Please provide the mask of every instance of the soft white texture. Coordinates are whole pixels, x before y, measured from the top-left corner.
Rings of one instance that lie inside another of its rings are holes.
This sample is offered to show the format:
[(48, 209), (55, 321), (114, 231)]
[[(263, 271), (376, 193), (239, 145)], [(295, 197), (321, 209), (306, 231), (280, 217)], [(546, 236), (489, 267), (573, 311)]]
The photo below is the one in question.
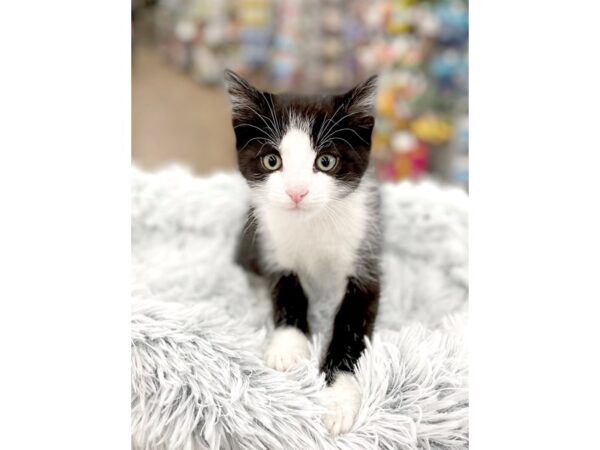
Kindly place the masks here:
[(322, 417), (325, 426), (333, 436), (350, 431), (361, 404), (361, 394), (359, 386), (352, 374), (346, 373), (339, 373), (332, 385), (324, 388), (322, 392), (322, 404), (326, 407), (326, 411)]
[(341, 297), (347, 277), (355, 274), (357, 253), (365, 238), (368, 216), (367, 201), (369, 200), (363, 188), (331, 204), (328, 211), (299, 216), (302, 212), (284, 210), (262, 203), (256, 203), (255, 214), (258, 220), (258, 229), (264, 249), (265, 262), (273, 271), (293, 271), (298, 274), (303, 284), (307, 289), (330, 290), (336, 293), (336, 299)]
[(265, 352), (265, 361), (267, 366), (280, 371), (284, 371), (291, 368), (303, 359), (308, 359), (310, 354), (308, 341), (305, 335), (297, 329), (292, 327), (277, 328), (273, 333), (269, 344)]
[(180, 168), (172, 168), (155, 175), (132, 170), (132, 278), (134, 282), (132, 305), (132, 442), (137, 449), (420, 449), (466, 449), (468, 445), (468, 384), (465, 311), (468, 293), (467, 249), (467, 196), (459, 190), (444, 190), (431, 183), (383, 185), (382, 214), (386, 232), (383, 237), (383, 290), (375, 334), (359, 362), (356, 377), (363, 398), (351, 430), (332, 438), (322, 421), (324, 379), (318, 370), (319, 356), (327, 342), (321, 334), (332, 326), (328, 302), (311, 305), (309, 312), (313, 333), (309, 359), (303, 359), (286, 373), (268, 369), (263, 357), (272, 325), (269, 293), (232, 262), (236, 239), (244, 221), (249, 198), (248, 188), (239, 175), (218, 174), (207, 178), (194, 177)]
[(279, 145), (279, 150), (283, 163), (281, 172), (276, 173), (281, 175), (285, 189), (295, 189), (302, 188), (307, 189), (314, 195), (320, 192), (314, 192), (314, 187), (312, 184), (313, 178), (321, 174), (313, 172), (314, 163), (316, 155), (315, 151), (312, 147), (310, 137), (306, 132), (296, 128), (292, 128), (286, 132)]

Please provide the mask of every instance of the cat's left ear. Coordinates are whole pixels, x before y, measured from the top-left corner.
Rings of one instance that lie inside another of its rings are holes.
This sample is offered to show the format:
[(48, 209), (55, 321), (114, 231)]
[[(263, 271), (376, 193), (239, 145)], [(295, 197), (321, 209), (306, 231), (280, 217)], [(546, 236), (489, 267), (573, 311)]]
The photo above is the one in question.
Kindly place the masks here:
[(247, 81), (236, 73), (227, 69), (224, 74), (224, 80), (226, 89), (229, 95), (232, 107), (232, 114), (234, 119), (240, 119), (251, 114), (252, 109), (259, 110), (262, 94)]
[(360, 83), (342, 96), (346, 107), (347, 114), (351, 114), (350, 120), (356, 122), (357, 126), (372, 127), (374, 123), (374, 118), (377, 88), (377, 75), (373, 75), (365, 81)]

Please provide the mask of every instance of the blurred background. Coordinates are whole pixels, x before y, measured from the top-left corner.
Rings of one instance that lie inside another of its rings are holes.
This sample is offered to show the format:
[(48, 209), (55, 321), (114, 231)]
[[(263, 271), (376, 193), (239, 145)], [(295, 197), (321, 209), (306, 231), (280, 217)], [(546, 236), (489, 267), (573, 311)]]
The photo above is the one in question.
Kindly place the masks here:
[(374, 73), (380, 74), (376, 126), (373, 137), (373, 157), (380, 178), (386, 180), (431, 177), (468, 188), (468, 0), (203, 0), (132, 0), (132, 160), (140, 167), (154, 169), (171, 162), (182, 162), (200, 174), (236, 167), (234, 137), (230, 122), (229, 104), (221, 83), (224, 67), (230, 68), (246, 77), (259, 88), (275, 92), (289, 90), (308, 93), (341, 92)]

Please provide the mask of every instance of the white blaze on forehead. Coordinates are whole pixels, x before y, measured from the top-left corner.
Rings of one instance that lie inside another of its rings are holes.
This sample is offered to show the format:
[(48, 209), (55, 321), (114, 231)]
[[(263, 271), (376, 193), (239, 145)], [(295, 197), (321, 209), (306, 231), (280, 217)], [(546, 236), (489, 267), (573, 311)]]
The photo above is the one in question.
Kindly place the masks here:
[(291, 188), (305, 186), (309, 184), (313, 171), (314, 161), (316, 153), (312, 147), (310, 137), (307, 132), (296, 128), (291, 128), (282, 138), (279, 148), (282, 159), (283, 167), (282, 173), (286, 187)]

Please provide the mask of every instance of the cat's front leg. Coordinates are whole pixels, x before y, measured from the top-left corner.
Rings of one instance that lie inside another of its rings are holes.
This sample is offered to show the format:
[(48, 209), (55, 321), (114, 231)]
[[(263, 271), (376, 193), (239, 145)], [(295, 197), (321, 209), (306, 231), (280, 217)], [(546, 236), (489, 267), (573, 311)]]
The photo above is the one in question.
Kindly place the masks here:
[(265, 361), (269, 367), (283, 371), (292, 367), (301, 359), (307, 359), (309, 356), (307, 312), (308, 306), (308, 301), (297, 275), (292, 273), (278, 276), (273, 278), (273, 285), (271, 293), (273, 306), (273, 314), (275, 329), (265, 354)]
[(365, 337), (371, 337), (379, 304), (379, 282), (377, 277), (371, 277), (364, 281), (353, 278), (348, 279), (345, 295), (335, 319), (332, 339), (325, 357), (322, 369), (326, 376), (327, 386), (323, 393), (323, 402), (327, 409), (323, 419), (325, 425), (331, 433), (335, 435), (349, 431), (353, 424), (361, 404), (361, 392), (354, 376), (355, 365), (365, 348)]

